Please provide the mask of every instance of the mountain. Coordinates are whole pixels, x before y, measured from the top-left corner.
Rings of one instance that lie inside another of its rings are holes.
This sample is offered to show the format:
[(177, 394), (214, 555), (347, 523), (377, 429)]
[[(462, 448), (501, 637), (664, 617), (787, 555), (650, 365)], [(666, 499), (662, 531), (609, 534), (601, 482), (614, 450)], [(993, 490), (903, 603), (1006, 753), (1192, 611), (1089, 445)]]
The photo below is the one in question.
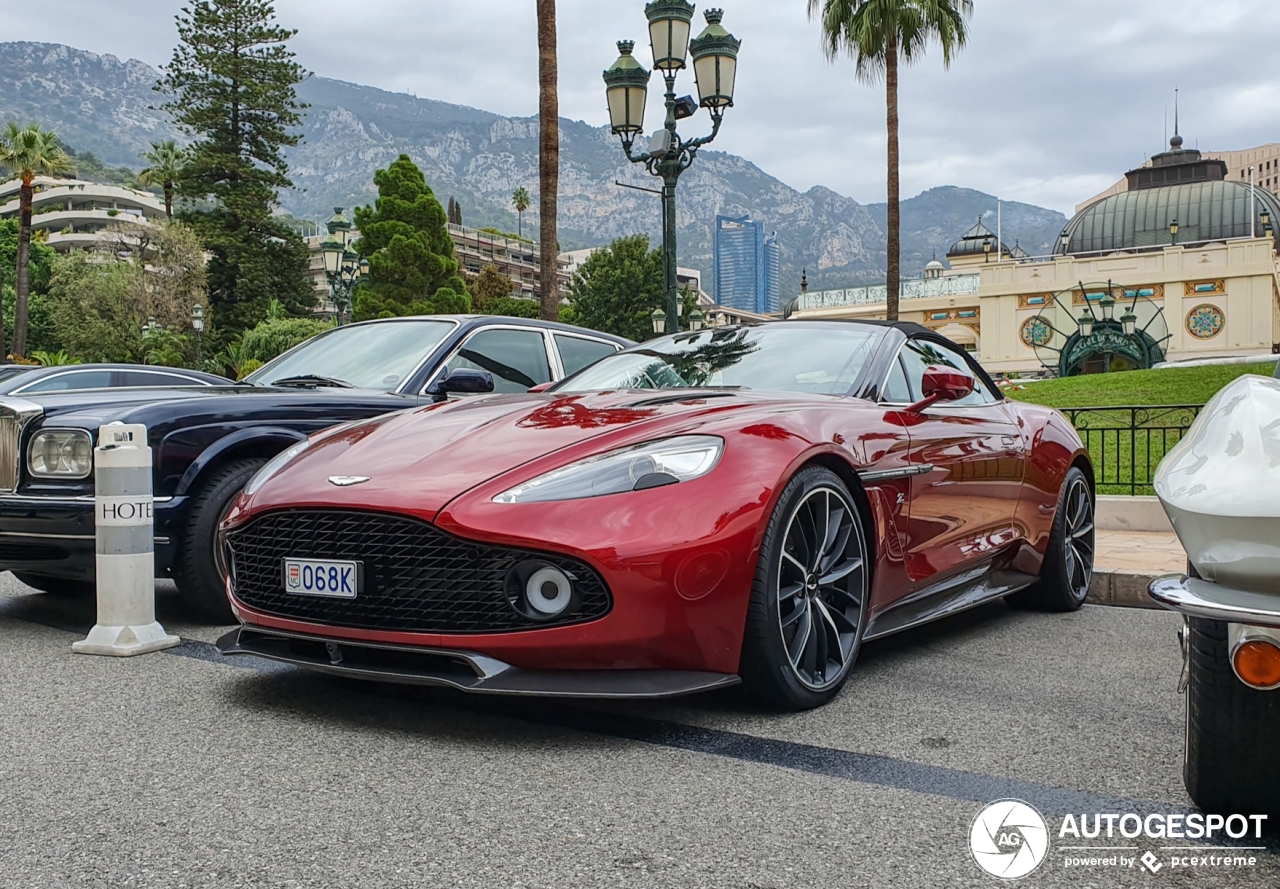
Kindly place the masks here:
[[(512, 191), (522, 185), (535, 195), (534, 207), (524, 215), (526, 231), (537, 230), (537, 118), (511, 118), (472, 108), (314, 76), (299, 86), (299, 97), (308, 104), (302, 144), (288, 153), (295, 188), (281, 195), (282, 208), (298, 217), (322, 221), (333, 209), (372, 202), (372, 173), (404, 151), (417, 162), (443, 203), (452, 195), (462, 204), (466, 224), (514, 230), (518, 223), (509, 203)], [(681, 265), (699, 268), (711, 281), (713, 228), (716, 215), (752, 215), (780, 234), (784, 296), (796, 291), (804, 267), (814, 290), (884, 280), (884, 205), (865, 205), (821, 186), (802, 193), (771, 176), (745, 158), (706, 149), (682, 179), (677, 200)], [(182, 138), (166, 115), (155, 109), (163, 98), (152, 90), (159, 73), (147, 64), (53, 44), (0, 42), (0, 120), (37, 121), (56, 130), (69, 146), (93, 153), (105, 163), (141, 167), (139, 155), (153, 139)], [(655, 179), (627, 162), (609, 129), (561, 119), (560, 241), (564, 249), (603, 244), (621, 235), (644, 232), (659, 244), (661, 227), (658, 196), (616, 185), (614, 180), (652, 189)], [(995, 198), (972, 190), (944, 186), (903, 202), (903, 271), (917, 275), (935, 251), (940, 255), (983, 213), (995, 229)], [(1047, 252), (1067, 220), (1058, 212), (1023, 204), (1004, 205), (1005, 241), (1018, 240), (1032, 254)]]

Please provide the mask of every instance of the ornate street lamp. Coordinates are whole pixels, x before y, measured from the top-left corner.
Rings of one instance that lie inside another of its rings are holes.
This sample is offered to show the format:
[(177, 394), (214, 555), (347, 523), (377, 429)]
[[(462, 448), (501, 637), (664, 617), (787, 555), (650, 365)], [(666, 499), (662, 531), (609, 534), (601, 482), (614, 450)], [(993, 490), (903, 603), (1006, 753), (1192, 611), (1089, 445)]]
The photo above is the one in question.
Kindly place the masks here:
[[(669, 317), (673, 331), (679, 327), (679, 283), (677, 277), (676, 188), (680, 175), (693, 163), (699, 148), (715, 140), (726, 108), (732, 107), (739, 41), (721, 26), (722, 9), (706, 10), (707, 27), (690, 41), (694, 5), (686, 0), (653, 0), (645, 5), (654, 64), (665, 80), (665, 126), (654, 134), (647, 153), (633, 153), (636, 135), (642, 133), (649, 74), (632, 55), (634, 41), (619, 41), (619, 59), (603, 74), (612, 132), (619, 136), (626, 158), (632, 163), (643, 164), (649, 173), (662, 179), (663, 239), (663, 275), (667, 304), (663, 322)], [(695, 113), (698, 106), (708, 109), (713, 124), (710, 135), (683, 141), (676, 130), (677, 121)], [(687, 58), (691, 53), (700, 101), (695, 104), (688, 97), (678, 100), (675, 90), (677, 72), (687, 67)], [(654, 313), (655, 333), (659, 317)]]
[(653, 331), (656, 336), (660, 336), (664, 334), (666, 329), (666, 322), (667, 314), (660, 308), (654, 310), (651, 316)]
[(1179, 230), (1179, 225), (1177, 220), (1175, 217), (1170, 225), (1169, 229), (1171, 237), (1171, 244), (1176, 245), (1177, 241), (1177, 237)]
[(1133, 337), (1136, 331), (1137, 315), (1132, 311), (1132, 307), (1126, 309), (1120, 320), (1124, 334), (1128, 337)]
[(985, 257), (985, 261), (989, 263), (992, 249), (992, 242), (989, 237), (984, 240), (983, 249)]
[(344, 315), (349, 316), (351, 309), (352, 293), (359, 278), (368, 271), (368, 264), (349, 248), (349, 235), (352, 227), (338, 207), (328, 224), (330, 234), (320, 244), (330, 295), (336, 311), (338, 326), (344, 323)]
[(1102, 312), (1104, 320), (1109, 321), (1113, 320), (1114, 312), (1116, 300), (1109, 295), (1102, 298), (1099, 302), (1099, 306)]
[(695, 306), (693, 310), (688, 317), (688, 326), (690, 331), (697, 331), (703, 329), (704, 325), (705, 317), (701, 310)]
[(1078, 320), (1080, 335), (1084, 338), (1088, 338), (1092, 336), (1095, 321), (1092, 312), (1087, 309)]
[(202, 335), (204, 328), (204, 309), (201, 305), (197, 304), (192, 307), (192, 324), (196, 335), (197, 357), (197, 369), (203, 370), (202, 357)]

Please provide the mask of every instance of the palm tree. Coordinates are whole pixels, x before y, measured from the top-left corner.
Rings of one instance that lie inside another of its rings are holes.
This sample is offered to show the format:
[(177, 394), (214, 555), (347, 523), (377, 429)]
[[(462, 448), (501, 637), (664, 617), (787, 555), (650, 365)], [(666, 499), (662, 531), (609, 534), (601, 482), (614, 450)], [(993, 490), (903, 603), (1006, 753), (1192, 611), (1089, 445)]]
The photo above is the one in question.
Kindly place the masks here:
[(539, 182), (540, 196), (541, 318), (555, 321), (559, 315), (557, 220), (557, 204), (559, 173), (559, 147), (557, 69), (556, 18), (555, 0), (536, 0), (539, 59)]
[(897, 321), (900, 289), (900, 249), (898, 71), (900, 62), (908, 66), (922, 57), (929, 42), (936, 37), (942, 49), (944, 67), (949, 67), (955, 52), (966, 44), (968, 35), (967, 20), (972, 14), (972, 0), (807, 0), (809, 15), (820, 17), (825, 55), (832, 61), (843, 51), (855, 60), (857, 79), (867, 84), (877, 84), (883, 76), (886, 88), (888, 145), (887, 200), (887, 319)]
[(531, 205), (531, 198), (526, 188), (520, 187), (513, 192), (512, 199), (513, 204), (518, 214), (518, 234), (522, 238), (522, 214)]
[(163, 188), (167, 218), (173, 220), (173, 197), (187, 161), (187, 150), (179, 147), (173, 139), (160, 142), (152, 142), (150, 150), (144, 152), (140, 157), (150, 165), (138, 174), (138, 182), (144, 185), (159, 185)]
[[(38, 176), (52, 176), (71, 173), (73, 168), (70, 160), (60, 146), (56, 133), (44, 130), (37, 123), (23, 128), (11, 121), (5, 133), (0, 136), (0, 164), (21, 180), (19, 207), (19, 234), (16, 257), (16, 303), (12, 355), (25, 356), (28, 323), (30, 282), (29, 263), (34, 190), (33, 183)], [(0, 354), (3, 354), (3, 322), (0, 320)]]

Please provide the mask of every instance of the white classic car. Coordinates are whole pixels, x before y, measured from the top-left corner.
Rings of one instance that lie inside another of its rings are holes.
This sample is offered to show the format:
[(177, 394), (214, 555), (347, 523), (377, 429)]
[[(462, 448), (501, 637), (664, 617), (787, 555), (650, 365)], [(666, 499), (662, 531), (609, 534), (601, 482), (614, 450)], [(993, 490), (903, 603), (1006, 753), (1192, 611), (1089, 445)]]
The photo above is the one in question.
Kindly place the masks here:
[(1207, 812), (1280, 814), (1280, 379), (1247, 375), (1226, 386), (1206, 406), (1182, 440), (1166, 456), (1156, 472), (1154, 487), (1189, 558), (1188, 575), (1156, 578), (1148, 591), (1158, 604), (1184, 614), (1185, 622), (1180, 634), (1185, 665), (1180, 686), (1187, 694), (1184, 782), (1194, 802)]

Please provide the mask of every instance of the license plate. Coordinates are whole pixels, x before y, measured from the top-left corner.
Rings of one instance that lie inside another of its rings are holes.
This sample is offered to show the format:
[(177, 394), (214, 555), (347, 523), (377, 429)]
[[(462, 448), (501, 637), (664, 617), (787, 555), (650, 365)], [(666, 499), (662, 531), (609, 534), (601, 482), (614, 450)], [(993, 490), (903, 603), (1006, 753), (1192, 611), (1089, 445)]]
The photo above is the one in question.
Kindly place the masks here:
[(288, 594), (353, 599), (362, 591), (362, 562), (284, 558), (283, 563), (283, 585)]

